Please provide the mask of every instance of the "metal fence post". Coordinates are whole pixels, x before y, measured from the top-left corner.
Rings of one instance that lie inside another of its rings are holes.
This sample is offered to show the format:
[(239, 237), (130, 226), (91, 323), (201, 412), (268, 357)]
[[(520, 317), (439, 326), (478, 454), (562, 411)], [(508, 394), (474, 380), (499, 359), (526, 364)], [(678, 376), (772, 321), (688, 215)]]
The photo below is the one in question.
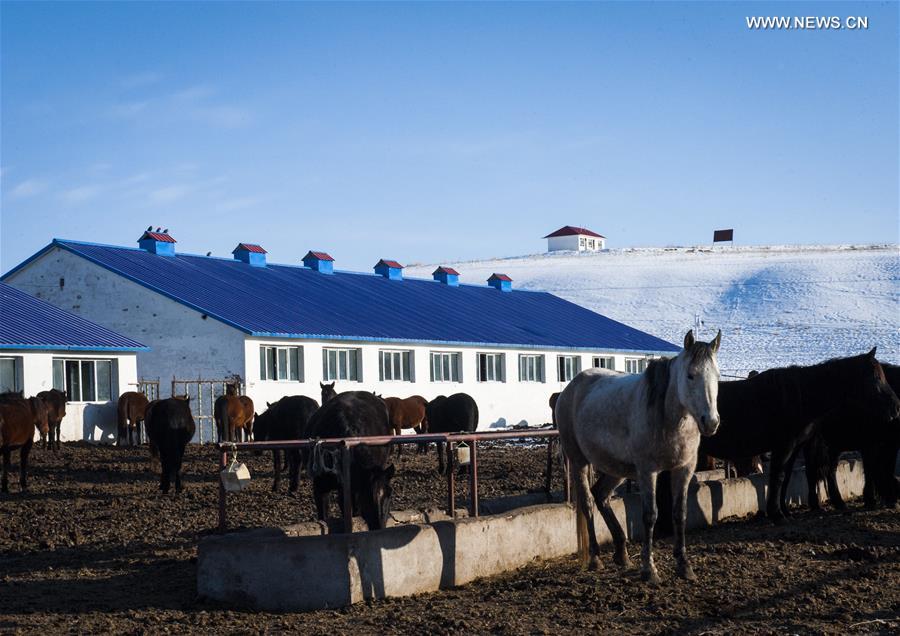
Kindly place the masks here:
[[(223, 531), (227, 529), (226, 492), (222, 481), (221, 474), (217, 475), (219, 483), (218, 485), (219, 495), (219, 530)], [(220, 466), (220, 473), (227, 468), (227, 451), (222, 449), (219, 466)]]
[(344, 441), (341, 448), (342, 493), (343, 509), (343, 522), (344, 532), (348, 533), (352, 533), (353, 527), (353, 513), (352, 502), (351, 479), (351, 450)]
[(453, 459), (455, 455), (456, 446), (456, 442), (448, 442), (447, 446), (448, 450), (447, 464), (448, 470), (448, 514), (452, 520), (455, 518), (455, 468)]
[(470, 447), (469, 482), (470, 486), (470, 516), (479, 517), (478, 496), (478, 485), (477, 440), (472, 440)]

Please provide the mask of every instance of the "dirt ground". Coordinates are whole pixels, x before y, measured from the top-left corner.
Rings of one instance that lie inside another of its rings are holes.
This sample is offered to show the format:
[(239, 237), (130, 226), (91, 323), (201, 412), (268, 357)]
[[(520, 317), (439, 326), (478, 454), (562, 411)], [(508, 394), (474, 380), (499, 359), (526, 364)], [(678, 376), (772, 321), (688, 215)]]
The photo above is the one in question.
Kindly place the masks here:
[[(900, 633), (900, 510), (864, 511), (852, 503), (853, 514), (798, 513), (788, 526), (777, 528), (757, 519), (739, 520), (689, 534), (688, 542), (699, 581), (692, 584), (674, 579), (670, 542), (658, 543), (657, 558), (664, 584), (656, 589), (639, 582), (636, 571), (619, 572), (607, 553), (603, 572), (587, 572), (572, 558), (536, 563), (517, 571), (447, 591), (318, 612), (275, 614), (236, 610), (198, 600), (194, 588), (197, 537), (212, 532), (216, 523), (217, 459), (212, 447), (189, 447), (185, 492), (179, 497), (157, 495), (157, 476), (150, 472), (146, 451), (66, 443), (60, 454), (34, 451), (29, 495), (21, 495), (13, 479), (10, 494), (0, 497), (0, 633), (249, 633), (362, 634), (489, 633), (508, 634), (608, 632), (638, 634), (677, 633)], [(244, 457), (255, 477), (249, 489), (229, 498), (230, 526), (283, 525), (315, 517), (307, 482), (296, 496), (271, 493), (271, 457)], [(543, 487), (546, 449), (500, 446), (480, 450), (480, 491), (486, 497), (537, 491)], [(394, 509), (444, 506), (446, 482), (436, 474), (434, 456), (423, 457), (407, 452), (398, 463)], [(461, 507), (467, 494), (464, 481), (457, 490)], [(637, 558), (640, 547), (632, 545), (629, 552)]]

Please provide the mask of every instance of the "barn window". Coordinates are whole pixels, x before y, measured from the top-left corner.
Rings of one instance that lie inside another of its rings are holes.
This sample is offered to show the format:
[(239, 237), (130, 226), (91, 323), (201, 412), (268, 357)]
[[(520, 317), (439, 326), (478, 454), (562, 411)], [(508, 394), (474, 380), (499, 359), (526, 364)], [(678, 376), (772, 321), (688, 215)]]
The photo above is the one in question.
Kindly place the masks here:
[(337, 349), (327, 348), (323, 350), (323, 377), (325, 381), (333, 380), (362, 381), (362, 377), (360, 361), (361, 353), (360, 349)]
[(610, 356), (611, 357), (599, 356), (593, 356), (592, 361), (592, 366), (595, 368), (611, 369), (610, 370), (614, 369), (614, 358)]
[(19, 391), (22, 387), (20, 381), (20, 375), (18, 369), (21, 358), (5, 357), (0, 359), (0, 393)]
[(66, 392), (68, 401), (79, 402), (85, 402), (108, 401), (112, 399), (113, 360), (95, 360), (53, 359), (53, 384), (55, 388)]
[(646, 359), (634, 358), (625, 358), (625, 373), (634, 374), (642, 373), (646, 369), (648, 361)]
[(477, 353), (478, 382), (505, 382), (505, 355), (502, 353)]
[(544, 361), (545, 356), (542, 354), (520, 354), (519, 359), (519, 379), (523, 382), (545, 382)]
[(558, 382), (570, 382), (581, 370), (581, 361), (580, 356), (570, 356), (560, 355), (558, 358)]
[(303, 382), (303, 356), (302, 347), (283, 347), (260, 345), (260, 379), (271, 381), (286, 381)]
[(379, 355), (380, 381), (413, 381), (412, 368), (413, 352), (408, 350), (380, 350)]
[(461, 354), (457, 352), (431, 352), (431, 382), (461, 382)]

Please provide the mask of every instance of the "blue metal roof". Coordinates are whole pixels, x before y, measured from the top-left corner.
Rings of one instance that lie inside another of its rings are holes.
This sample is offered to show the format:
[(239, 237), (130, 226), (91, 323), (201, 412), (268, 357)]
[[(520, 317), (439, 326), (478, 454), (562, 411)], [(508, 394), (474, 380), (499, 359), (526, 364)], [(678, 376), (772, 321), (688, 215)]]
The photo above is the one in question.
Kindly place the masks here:
[(138, 249), (56, 239), (46, 248), (6, 274), (5, 278), (56, 245), (174, 300), (251, 335), (289, 338), (367, 340), (435, 344), (464, 344), (557, 349), (566, 348), (613, 351), (667, 353), (681, 350), (675, 345), (545, 292), (515, 290), (504, 293), (487, 286), (461, 285), (455, 288), (432, 280), (410, 279), (395, 281), (370, 273), (338, 272), (328, 276), (302, 266), (269, 264), (265, 267), (252, 267), (238, 260), (185, 254), (163, 257)]
[(149, 349), (144, 345), (16, 289), (0, 282), (0, 349), (82, 350), (89, 351), (144, 351)]

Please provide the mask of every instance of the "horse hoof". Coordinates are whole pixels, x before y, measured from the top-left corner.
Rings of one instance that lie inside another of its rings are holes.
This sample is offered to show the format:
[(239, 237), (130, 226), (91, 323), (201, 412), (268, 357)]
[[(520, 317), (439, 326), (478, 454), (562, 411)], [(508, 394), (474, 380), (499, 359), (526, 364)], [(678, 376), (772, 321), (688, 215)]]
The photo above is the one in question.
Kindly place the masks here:
[(588, 571), (598, 571), (602, 569), (602, 566), (599, 557), (595, 555), (590, 558), (588, 565)]
[(688, 581), (696, 581), (697, 578), (691, 567), (688, 563), (685, 563), (676, 565), (676, 573), (679, 577)]
[(614, 562), (620, 567), (624, 569), (630, 568), (632, 564), (630, 559), (626, 551), (623, 548), (621, 551), (617, 550), (614, 556)]
[(646, 570), (641, 572), (641, 579), (651, 585), (656, 586), (661, 583), (660, 577), (655, 569), (654, 570), (646, 571)]

